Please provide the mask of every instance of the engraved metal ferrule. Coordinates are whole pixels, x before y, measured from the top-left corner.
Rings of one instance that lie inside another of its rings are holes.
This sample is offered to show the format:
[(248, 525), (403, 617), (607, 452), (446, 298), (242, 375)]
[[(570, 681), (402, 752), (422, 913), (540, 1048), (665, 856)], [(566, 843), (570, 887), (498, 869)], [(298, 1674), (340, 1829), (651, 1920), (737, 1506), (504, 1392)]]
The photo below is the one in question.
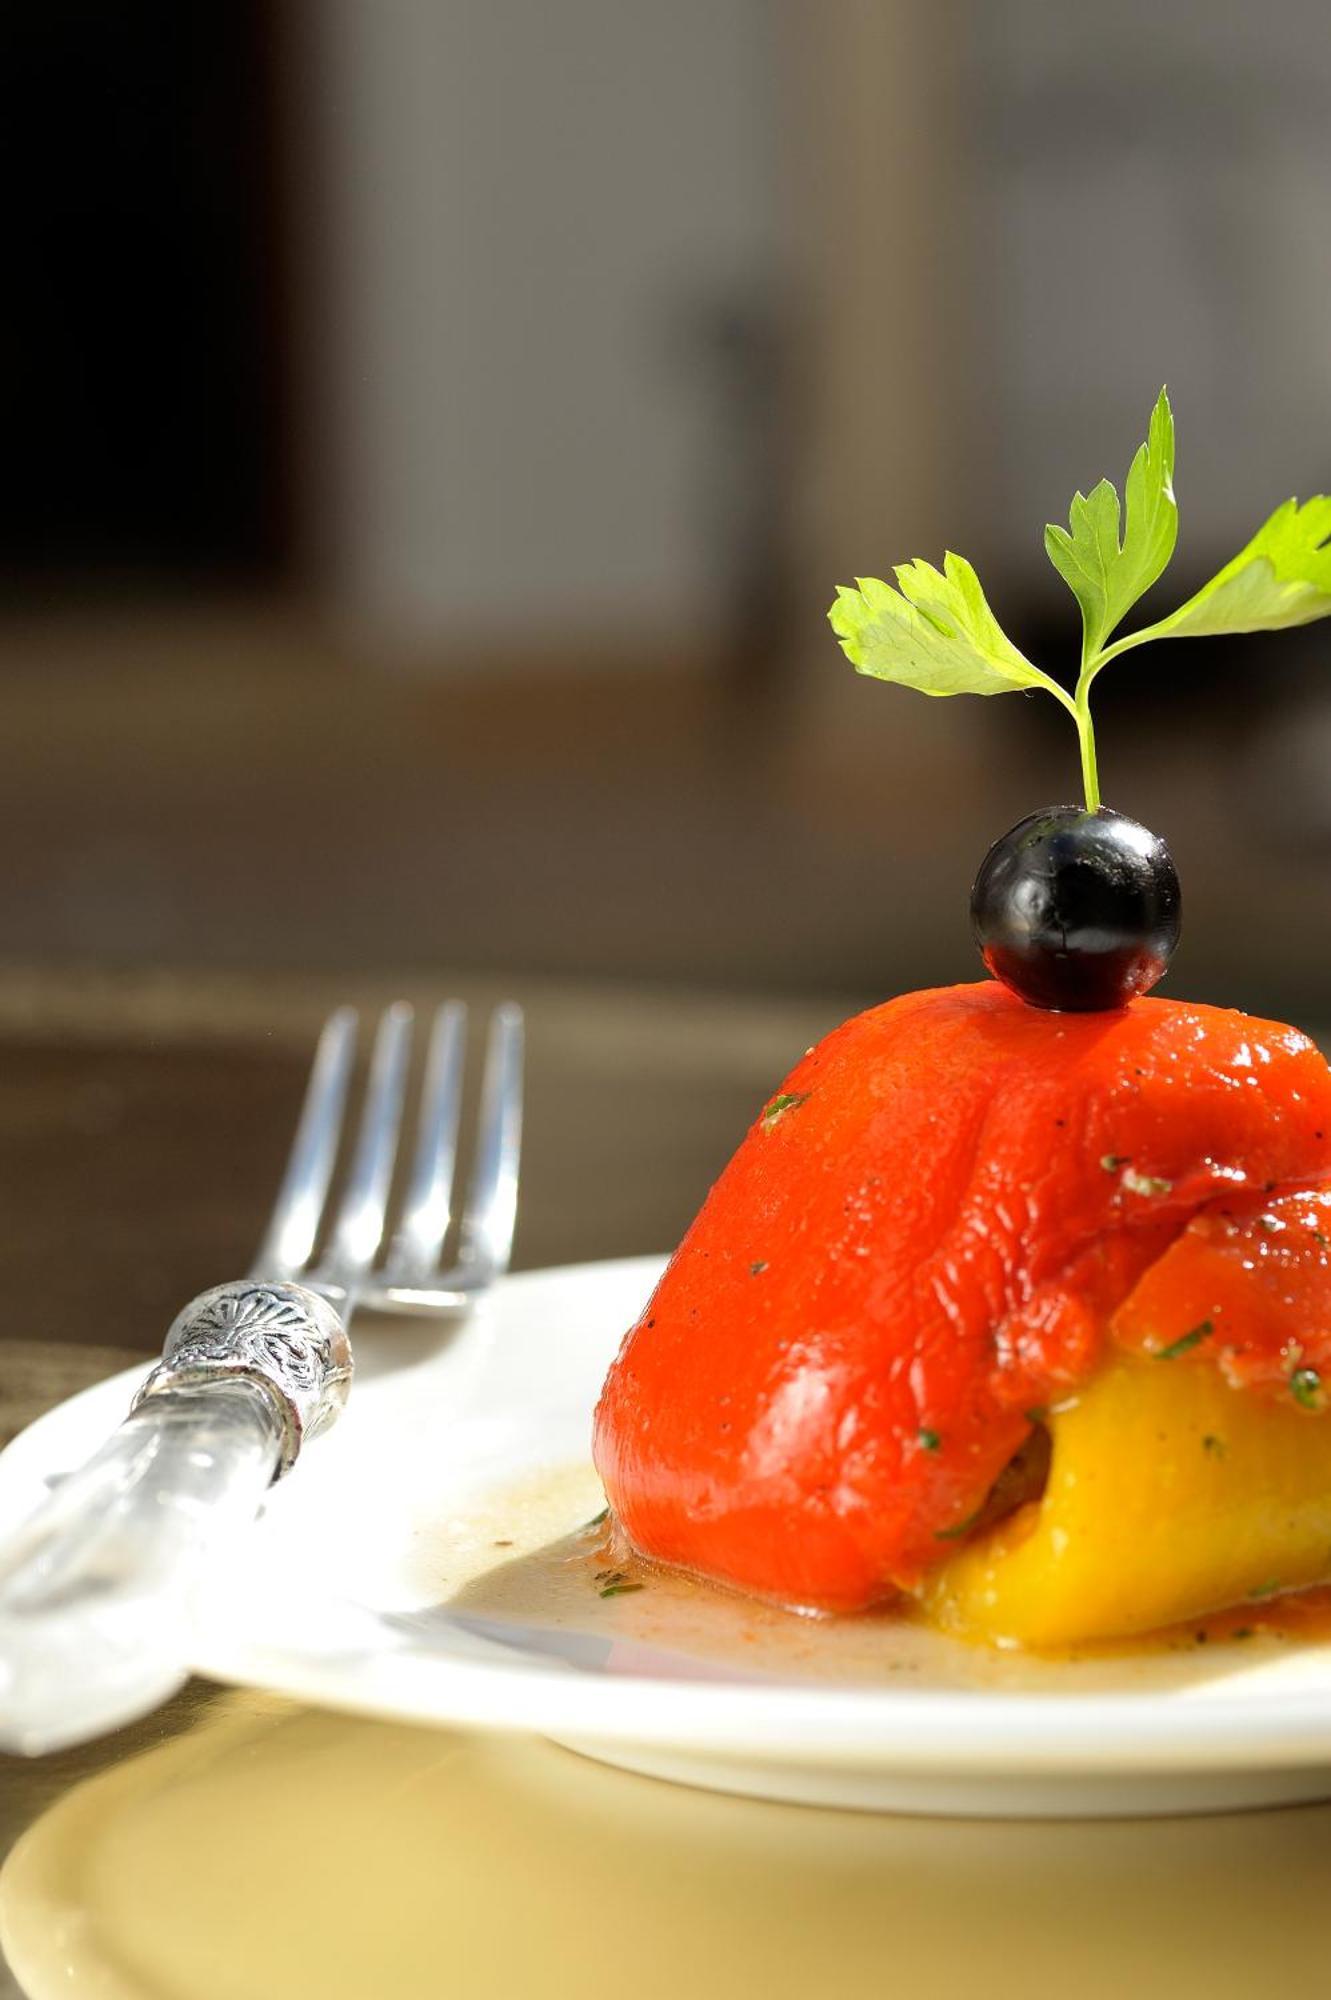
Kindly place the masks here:
[(248, 1280), (222, 1284), (198, 1296), (177, 1315), (166, 1336), (162, 1358), (134, 1398), (136, 1410), (151, 1395), (223, 1379), (250, 1381), (267, 1395), (282, 1433), (277, 1478), (294, 1465), (304, 1440), (330, 1427), (345, 1406), (353, 1373), (350, 1344), (338, 1312), (324, 1297), (296, 1283)]

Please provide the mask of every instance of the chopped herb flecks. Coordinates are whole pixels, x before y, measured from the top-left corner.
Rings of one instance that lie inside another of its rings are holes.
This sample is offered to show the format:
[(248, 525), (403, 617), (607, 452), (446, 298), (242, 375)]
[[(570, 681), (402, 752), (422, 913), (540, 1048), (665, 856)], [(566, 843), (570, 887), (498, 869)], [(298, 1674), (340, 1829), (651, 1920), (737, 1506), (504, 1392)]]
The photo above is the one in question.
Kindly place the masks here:
[(768, 1264), (767, 1260), (756, 1260), (750, 1264), (749, 1269), (752, 1276), (756, 1276), (760, 1275), (768, 1269)]
[(942, 1442), (940, 1434), (935, 1430), (928, 1428), (921, 1428), (918, 1432), (918, 1441), (923, 1449), (930, 1452), (935, 1452), (939, 1450)]
[(944, 1530), (936, 1531), (935, 1539), (954, 1540), (964, 1537), (976, 1524), (980, 1517), (981, 1509), (977, 1509), (962, 1521)]
[(1251, 1589), (1247, 1594), (1249, 1599), (1254, 1601), (1268, 1598), (1276, 1594), (1281, 1588), (1280, 1582), (1272, 1580), (1261, 1584)]
[(1100, 1166), (1107, 1173), (1116, 1173), (1122, 1168), (1129, 1164), (1129, 1156), (1121, 1156), (1111, 1153), (1106, 1153), (1100, 1157)]
[(1213, 1434), (1205, 1434), (1202, 1439), (1202, 1447), (1205, 1452), (1218, 1458), (1224, 1457), (1226, 1449), (1223, 1439)]
[(761, 1115), (764, 1129), (770, 1131), (786, 1113), (798, 1108), (808, 1101), (809, 1093), (781, 1093), (771, 1098), (764, 1107)]
[(586, 1526), (590, 1528), (602, 1525), (609, 1517), (610, 1510), (608, 1505), (587, 1522)]
[(1302, 1407), (1309, 1410), (1321, 1409), (1321, 1379), (1318, 1370), (1308, 1367), (1300, 1367), (1293, 1372), (1290, 1378), (1290, 1388), (1295, 1401)]
[(1047, 1419), (1048, 1411), (1046, 1406), (1034, 1406), (1027, 1409), (1023, 1413), (1027, 1421), (1033, 1425), (1043, 1424)]
[(607, 1598), (640, 1590), (644, 1585), (631, 1580), (627, 1572), (616, 1569), (599, 1571), (595, 1578), (600, 1598)]
[(1155, 1358), (1162, 1361), (1173, 1360), (1188, 1352), (1213, 1333), (1213, 1323), (1209, 1320), (1204, 1320), (1196, 1326), (1157, 1352)]

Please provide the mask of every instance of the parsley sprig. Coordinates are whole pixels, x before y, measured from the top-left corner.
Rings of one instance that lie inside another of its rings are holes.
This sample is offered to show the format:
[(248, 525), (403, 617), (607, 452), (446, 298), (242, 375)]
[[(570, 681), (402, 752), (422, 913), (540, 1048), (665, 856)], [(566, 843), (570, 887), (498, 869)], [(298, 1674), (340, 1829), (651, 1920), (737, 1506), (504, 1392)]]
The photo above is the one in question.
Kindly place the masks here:
[(940, 570), (920, 559), (894, 568), (895, 584), (867, 577), (839, 590), (828, 617), (843, 649), (858, 672), (937, 696), (1044, 688), (1070, 713), (1077, 728), (1087, 811), (1099, 810), (1100, 792), (1090, 697), (1095, 679), (1105, 666), (1134, 648), (1156, 639), (1223, 635), (1290, 628), (1331, 614), (1331, 495), (1287, 501), (1274, 512), (1242, 551), (1178, 609), (1151, 625), (1116, 639), (1111, 638), (1130, 609), (1163, 574), (1177, 543), (1178, 511), (1174, 491), (1174, 423), (1166, 391), (1162, 388), (1151, 416), (1147, 438), (1134, 456), (1125, 481), (1125, 508), (1109, 479), (1072, 499), (1067, 528), (1051, 524), (1045, 530), (1045, 550), (1082, 608), (1083, 637), (1080, 672), (1072, 694), (1026, 658), (1003, 634), (971, 564), (949, 552)]

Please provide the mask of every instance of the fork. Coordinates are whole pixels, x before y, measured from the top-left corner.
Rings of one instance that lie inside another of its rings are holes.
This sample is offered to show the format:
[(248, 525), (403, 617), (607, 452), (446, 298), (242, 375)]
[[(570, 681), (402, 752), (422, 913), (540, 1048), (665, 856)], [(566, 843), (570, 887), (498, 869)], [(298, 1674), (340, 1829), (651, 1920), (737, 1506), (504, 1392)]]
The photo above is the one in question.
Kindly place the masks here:
[(146, 1713), (176, 1689), (188, 1673), (193, 1599), (229, 1546), (258, 1513), (268, 1486), (291, 1471), (305, 1443), (334, 1424), (350, 1394), (352, 1357), (346, 1329), (356, 1308), (454, 1314), (466, 1311), (507, 1268), (514, 1229), (521, 1130), (522, 1015), (511, 1002), (496, 1008), (489, 1026), (472, 1164), (453, 1263), (440, 1261), (450, 1230), (464, 1064), (465, 1008), (449, 1001), (433, 1017), (415, 1125), (415, 1142), (395, 1229), (388, 1232), (389, 1208), (405, 1100), (413, 1025), (411, 1008), (398, 1001), (383, 1012), (375, 1034), (360, 1118), (340, 1200), (328, 1201), (343, 1136), (359, 1026), (353, 1009), (339, 1007), (324, 1024), (281, 1188), (248, 1278), (206, 1290), (179, 1313), (122, 1426), (90, 1461), (59, 1481), (0, 1547), (0, 1747), (33, 1755), (93, 1736)]

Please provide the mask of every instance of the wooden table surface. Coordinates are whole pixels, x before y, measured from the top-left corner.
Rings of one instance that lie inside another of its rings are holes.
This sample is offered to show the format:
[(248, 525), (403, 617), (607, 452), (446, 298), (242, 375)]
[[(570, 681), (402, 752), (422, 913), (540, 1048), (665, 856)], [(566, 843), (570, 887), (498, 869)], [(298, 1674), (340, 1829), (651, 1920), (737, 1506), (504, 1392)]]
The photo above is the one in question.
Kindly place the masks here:
[[(915, 1821), (766, 1805), (630, 1778), (529, 1739), (487, 1739), (315, 1713), (271, 1696), (193, 1682), (159, 1714), (105, 1741), (32, 1762), (0, 1759), (0, 1938), (26, 1981), (0, 1969), (0, 1995), (94, 1994), (105, 2000), (410, 2000), (538, 2000), (621, 1981), (639, 1999), (876, 1994), (890, 1987), (949, 1995), (1234, 1996), (1326, 1990), (1319, 1912), (1331, 1863), (1331, 1807), (1196, 1821), (1059, 1826)], [(0, 973), (1, 1428), (6, 1436), (58, 1398), (155, 1347), (173, 1310), (203, 1285), (242, 1270), (278, 1176), (314, 1033), (329, 1004), (348, 995), (371, 1010), (400, 989), (396, 981), (56, 978)], [(517, 1262), (525, 1266), (664, 1248), (676, 1238), (749, 1117), (790, 1062), (849, 1006), (524, 986), (530, 1026), (529, 1117)], [(400, 988), (424, 1007), (452, 989), (483, 1010), (494, 988), (415, 980)]]

